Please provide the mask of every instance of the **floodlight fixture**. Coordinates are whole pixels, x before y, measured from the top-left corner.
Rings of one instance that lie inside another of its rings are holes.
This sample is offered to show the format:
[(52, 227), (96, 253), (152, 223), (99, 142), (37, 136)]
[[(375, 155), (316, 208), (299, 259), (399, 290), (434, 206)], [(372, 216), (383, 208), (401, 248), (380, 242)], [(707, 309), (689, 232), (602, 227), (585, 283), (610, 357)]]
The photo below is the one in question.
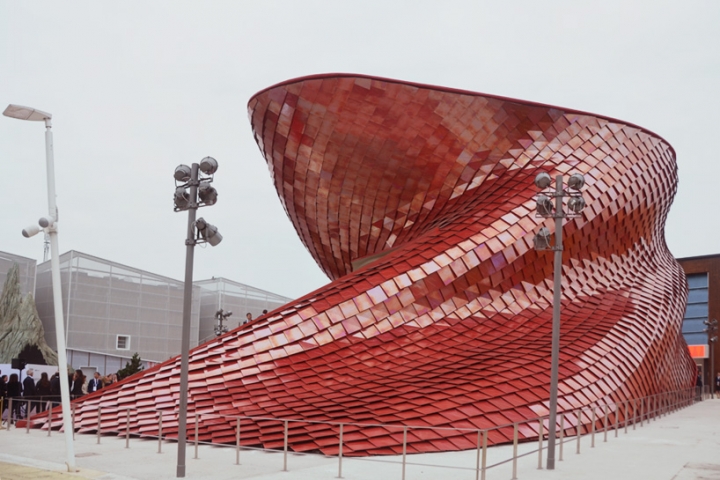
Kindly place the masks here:
[(53, 217), (47, 216), (43, 216), (45, 217), (41, 217), (38, 221), (39, 226), (43, 228), (46, 228), (54, 226), (55, 220)]
[(182, 182), (186, 182), (190, 180), (191, 176), (191, 168), (186, 165), (182, 164), (175, 168), (174, 176), (175, 180)]
[(548, 188), (552, 184), (552, 180), (551, 176), (547, 173), (546, 172), (542, 172), (537, 175), (535, 179), (535, 184), (540, 190)]
[(185, 187), (180, 186), (176, 188), (174, 196), (175, 210), (183, 210), (188, 208), (190, 204), (190, 197), (188, 192)]
[(207, 175), (213, 175), (217, 171), (218, 167), (218, 162), (212, 157), (209, 156), (202, 159), (199, 165), (200, 170)]
[(535, 250), (548, 250), (550, 247), (550, 232), (548, 228), (542, 227), (534, 237), (534, 246)]
[(574, 173), (568, 178), (567, 184), (570, 189), (577, 190), (579, 191), (585, 184), (584, 176), (579, 173)]
[(553, 203), (551, 198), (544, 194), (540, 194), (537, 198), (537, 213), (541, 216), (545, 217), (549, 217), (553, 215), (554, 208)]
[(223, 237), (218, 231), (217, 227), (208, 223), (202, 217), (196, 220), (195, 224), (198, 231), (203, 240), (208, 243), (212, 246), (216, 246), (222, 241)]
[(211, 186), (208, 182), (201, 182), (201, 183), (198, 189), (198, 195), (201, 202), (208, 206), (214, 205), (217, 201), (217, 193), (216, 189)]
[(22, 230), (22, 234), (25, 238), (29, 238), (37, 234), (42, 230), (39, 226), (35, 225), (31, 225)]
[(31, 121), (44, 121), (52, 118), (52, 114), (35, 109), (34, 108), (10, 104), (3, 113), (3, 115), (12, 118)]
[(579, 213), (585, 208), (586, 204), (585, 199), (581, 196), (572, 196), (568, 201), (568, 209), (574, 213)]

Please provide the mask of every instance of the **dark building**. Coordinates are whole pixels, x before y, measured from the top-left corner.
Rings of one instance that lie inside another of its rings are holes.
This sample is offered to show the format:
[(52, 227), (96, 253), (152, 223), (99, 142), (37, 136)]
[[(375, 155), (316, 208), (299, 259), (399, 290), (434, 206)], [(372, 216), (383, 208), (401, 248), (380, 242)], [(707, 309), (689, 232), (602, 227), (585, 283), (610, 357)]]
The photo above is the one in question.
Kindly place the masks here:
[[(707, 331), (708, 325), (704, 322), (720, 321), (720, 254), (682, 258), (677, 260), (683, 268), (686, 274), (689, 288), (688, 301), (683, 322), (683, 333), (691, 353), (702, 373), (705, 386), (709, 385), (712, 372), (716, 375), (720, 370), (720, 350), (717, 340), (710, 345)], [(714, 366), (711, 368), (711, 358)], [(717, 330), (714, 335), (718, 335)]]

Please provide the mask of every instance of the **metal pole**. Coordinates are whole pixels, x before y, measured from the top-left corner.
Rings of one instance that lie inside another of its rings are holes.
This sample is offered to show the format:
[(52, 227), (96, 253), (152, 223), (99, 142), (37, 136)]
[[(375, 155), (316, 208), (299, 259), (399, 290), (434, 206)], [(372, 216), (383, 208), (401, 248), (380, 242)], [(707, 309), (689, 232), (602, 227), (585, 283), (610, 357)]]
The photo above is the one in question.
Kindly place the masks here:
[(73, 440), (74, 436), (74, 430), (71, 426), (70, 392), (67, 371), (67, 362), (65, 332), (62, 299), (62, 290), (60, 272), (58, 233), (58, 212), (56, 201), (54, 162), (52, 126), (50, 118), (45, 118), (46, 131), (45, 133), (47, 176), (48, 200), (49, 215), (54, 219), (54, 224), (47, 229), (51, 248), (51, 269), (56, 340), (63, 420), (65, 439), (66, 464), (69, 472), (74, 472), (76, 468)]
[(403, 426), (403, 434), (402, 457), (402, 480), (405, 480), (406, 465), (407, 437), (407, 426)]
[(514, 422), (513, 427), (513, 455), (512, 476), (512, 480), (517, 480), (517, 476), (518, 442), (518, 424)]
[(476, 480), (480, 480), (480, 466), (481, 462), (482, 440), (482, 434), (481, 430), (477, 430), (477, 437), (476, 460)]
[(487, 453), (488, 430), (483, 431), (482, 450), (481, 478), (481, 480), (486, 480)]
[(565, 417), (564, 413), (560, 413), (560, 419), (559, 442), (559, 461), (563, 461), (564, 431), (564, 421)]
[(188, 382), (190, 335), (192, 299), (192, 287), (195, 239), (194, 225), (196, 218), (199, 167), (198, 163), (193, 163), (191, 169), (190, 192), (190, 206), (188, 210), (188, 222), (186, 243), (186, 256), (182, 330), (181, 349), (181, 367), (179, 400), (180, 400), (178, 420), (178, 434), (177, 477), (185, 477), (186, 469), (186, 458)]
[(199, 416), (196, 411), (195, 415), (194, 436), (194, 459), (198, 459), (198, 455), (199, 435)]
[(343, 435), (344, 425), (340, 423), (339, 428), (339, 450), (338, 457), (339, 461), (338, 470), (338, 478), (342, 478), (342, 468), (343, 446)]
[(101, 407), (98, 407), (97, 424), (97, 444), (101, 444)]
[(549, 414), (548, 436), (547, 469), (551, 470), (555, 468), (555, 455), (556, 423), (558, 388), (559, 364), (561, 297), (562, 251), (562, 221), (564, 216), (562, 207), (563, 189), (563, 175), (556, 175), (555, 219), (554, 279), (553, 294), (552, 348), (551, 357), (551, 372)]
[(628, 432), (628, 407), (629, 401), (625, 401), (624, 416), (624, 433), (627, 434)]
[(236, 465), (240, 465), (240, 449), (241, 429), (241, 422), (240, 417), (237, 417), (236, 420)]
[(283, 471), (288, 471), (287, 467), (287, 463), (288, 441), (288, 436), (289, 424), (288, 420), (284, 420), (284, 452), (283, 461), (284, 459), (283, 467)]
[(603, 438), (603, 442), (607, 442), (608, 427), (609, 421), (608, 404), (607, 406), (607, 402), (604, 406), (604, 412), (603, 427), (604, 433)]
[(163, 417), (162, 412), (159, 412), (159, 424), (158, 445), (158, 452), (156, 453), (162, 453), (162, 421)]
[(543, 435), (544, 437), (543, 428), (543, 422), (542, 418), (538, 418), (539, 424), (539, 433), (538, 456), (538, 469), (542, 469), (542, 460), (543, 440)]
[[(48, 437), (52, 436), (51, 435), (52, 427), (52, 411), (53, 407), (51, 402), (48, 411)], [(2, 405), (1, 401), (0, 400), (0, 405)]]
[(596, 415), (595, 408), (593, 405), (592, 410), (592, 415), (591, 436), (591, 448), (595, 448), (595, 441), (596, 421)]
[(582, 425), (582, 418), (581, 420), (582, 410), (578, 408), (576, 416), (576, 440), (577, 438), (576, 454), (580, 454), (581, 447)]
[(126, 436), (125, 434), (126, 440), (126, 444), (125, 448), (129, 448), (129, 423), (130, 411), (128, 408), (126, 411)]

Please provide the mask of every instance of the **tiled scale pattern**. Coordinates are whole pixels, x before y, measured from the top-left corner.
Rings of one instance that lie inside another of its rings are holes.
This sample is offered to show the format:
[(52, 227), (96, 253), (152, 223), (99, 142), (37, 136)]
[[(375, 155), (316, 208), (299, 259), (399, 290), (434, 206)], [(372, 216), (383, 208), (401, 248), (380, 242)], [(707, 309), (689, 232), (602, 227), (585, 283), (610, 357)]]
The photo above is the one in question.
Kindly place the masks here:
[[(327, 75), (292, 80), (257, 93), (248, 104), (253, 130), (285, 208), (306, 246), (333, 282), (272, 313), (191, 351), (189, 417), (201, 413), (200, 440), (234, 443), (235, 415), (330, 422), (445, 427), (449, 430), (409, 429), (408, 453), (474, 449), (477, 434), (451, 428), (485, 428), (547, 414), (552, 306), (552, 253), (532, 250), (532, 235), (547, 221), (534, 217), (534, 177), (539, 171), (585, 174), (587, 207), (581, 218), (568, 220), (564, 229), (562, 330), (559, 408), (567, 411), (596, 402), (617, 401), (693, 386), (694, 368), (679, 330), (687, 296), (684, 275), (665, 246), (663, 226), (677, 183), (674, 151), (663, 139), (639, 127), (596, 115), (480, 94), (361, 76)], [(102, 406), (102, 431), (124, 433), (125, 408), (138, 409), (131, 419), (131, 434), (158, 435), (157, 410), (163, 411), (163, 431), (171, 436), (177, 431), (179, 358), (174, 358), (129, 380), (77, 401), (76, 425), (83, 431), (95, 431), (98, 406)], [(387, 426), (364, 427), (345, 425), (344, 455), (400, 454), (403, 431)], [(338, 425), (291, 422), (289, 444), (292, 450), (337, 454)], [(242, 420), (242, 444), (282, 448), (283, 426), (278, 420)], [(490, 444), (511, 441), (511, 428), (491, 432)], [(533, 427), (523, 427), (521, 438), (538, 437)]]

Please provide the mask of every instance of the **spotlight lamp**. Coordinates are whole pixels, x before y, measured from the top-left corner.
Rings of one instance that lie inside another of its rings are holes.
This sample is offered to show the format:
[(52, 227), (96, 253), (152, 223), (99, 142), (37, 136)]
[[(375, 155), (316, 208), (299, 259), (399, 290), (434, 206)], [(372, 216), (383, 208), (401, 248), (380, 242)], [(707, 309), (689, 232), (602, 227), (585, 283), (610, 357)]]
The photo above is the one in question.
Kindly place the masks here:
[(548, 173), (544, 172), (542, 172), (537, 175), (535, 179), (535, 184), (539, 189), (543, 190), (549, 187), (552, 182), (552, 179)]
[(568, 209), (574, 213), (578, 214), (585, 208), (586, 204), (584, 198), (581, 196), (572, 196), (568, 201)]
[(186, 187), (182, 186), (177, 187), (174, 195), (175, 211), (179, 211), (188, 209), (190, 205), (190, 196), (188, 192)]
[(546, 195), (541, 194), (537, 196), (537, 212), (539, 216), (545, 217), (549, 217), (553, 215), (554, 209), (552, 199)]
[(542, 227), (534, 237), (534, 244), (535, 250), (546, 250), (550, 249), (550, 232), (548, 228)]
[(209, 206), (214, 205), (217, 201), (217, 191), (210, 185), (209, 181), (202, 181), (198, 189), (198, 195), (200, 200), (204, 205)]
[(206, 175), (213, 175), (217, 171), (218, 167), (218, 163), (213, 157), (209, 157), (209, 156), (202, 159), (199, 165), (200, 170)]
[(191, 176), (191, 168), (186, 165), (182, 164), (175, 168), (174, 176), (175, 180), (181, 182), (186, 182), (190, 180)]
[(39, 226), (35, 225), (31, 225), (22, 230), (22, 234), (25, 238), (29, 238), (37, 234), (42, 230)]
[(568, 178), (567, 186), (571, 189), (578, 191), (583, 187), (585, 183), (584, 176), (579, 173), (574, 173)]
[(218, 245), (222, 241), (223, 237), (218, 231), (217, 227), (213, 225), (208, 223), (201, 217), (195, 223), (197, 229), (200, 236), (204, 242), (208, 243), (213, 247)]
[(38, 221), (39, 226), (43, 228), (48, 228), (54, 226), (55, 220), (53, 217), (48, 216), (46, 217), (41, 217)]

